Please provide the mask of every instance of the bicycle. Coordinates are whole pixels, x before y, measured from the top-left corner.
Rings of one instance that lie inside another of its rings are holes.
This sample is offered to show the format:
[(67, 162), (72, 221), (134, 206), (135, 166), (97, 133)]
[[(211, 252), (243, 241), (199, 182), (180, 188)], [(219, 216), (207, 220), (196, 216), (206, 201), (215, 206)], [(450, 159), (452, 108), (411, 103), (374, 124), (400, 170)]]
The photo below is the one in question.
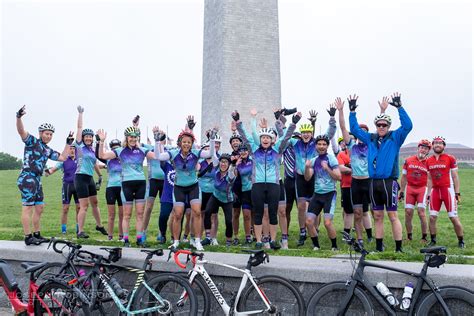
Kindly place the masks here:
[[(446, 286), (438, 287), (432, 279), (427, 276), (428, 268), (438, 267), (446, 262), (446, 247), (441, 246), (421, 249), (420, 253), (425, 254), (424, 264), (420, 273), (405, 270), (366, 261), (366, 255), (370, 253), (359, 243), (347, 233), (343, 232), (343, 240), (350, 245), (350, 253), (353, 270), (350, 280), (328, 283), (315, 292), (308, 303), (307, 315), (374, 315), (374, 309), (369, 295), (375, 299), (388, 315), (395, 315), (401, 310), (391, 305), (387, 301), (371, 282), (367, 280), (364, 274), (365, 267), (370, 267), (402, 273), (416, 278), (414, 285), (414, 291), (408, 311), (408, 315), (464, 315), (465, 311), (474, 310), (474, 293), (467, 289), (456, 286)], [(361, 254), (357, 266), (356, 258), (352, 256), (352, 250)], [(429, 292), (423, 295), (421, 290), (426, 285)]]
[[(251, 272), (252, 268), (269, 261), (268, 255), (262, 250), (243, 250), (243, 252), (251, 254), (245, 269), (241, 269), (227, 264), (203, 259), (204, 254), (188, 250), (180, 250), (172, 248), (169, 256), (173, 255), (175, 263), (183, 269), (187, 266), (179, 261), (179, 256), (183, 254), (187, 255), (188, 261), (191, 260), (193, 267), (189, 272), (189, 283), (202, 282), (207, 286), (207, 290), (203, 292), (205, 304), (203, 315), (211, 315), (211, 298), (210, 294), (212, 294), (225, 315), (253, 315), (260, 314), (291, 315), (305, 315), (305, 302), (300, 292), (292, 282), (282, 277), (271, 275), (255, 278)], [(243, 274), (238, 291), (233, 293), (232, 297), (229, 303), (225, 300), (214, 282), (205, 269), (204, 265), (209, 263), (238, 271)]]
[(44, 311), (47, 315), (55, 315), (59, 314), (66, 315), (89, 315), (87, 307), (83, 301), (76, 297), (70, 297), (67, 284), (50, 282), (57, 291), (48, 291), (41, 298), (40, 294), (41, 288), (36, 282), (39, 276), (38, 272), (48, 268), (52, 265), (47, 262), (38, 263), (28, 262), (22, 262), (21, 267), (25, 269), (25, 273), (30, 273), (28, 295), (26, 302), (22, 299), (23, 295), (13, 274), (10, 265), (6, 262), (0, 259), (0, 284), (4, 289), (11, 304), (13, 310), (16, 314), (32, 316), (37, 315), (43, 315), (43, 312), (39, 313), (36, 306), (41, 306)]
[[(64, 271), (68, 269), (78, 271), (74, 263), (81, 263), (87, 265), (92, 269), (81, 276), (77, 273), (71, 274), (66, 273), (57, 275), (53, 277), (69, 284), (71, 292), (86, 302), (91, 312), (96, 310), (102, 315), (109, 315), (113, 306), (118, 309), (115, 314), (123, 313), (130, 314), (156, 313), (165, 314), (169, 313), (191, 315), (197, 314), (197, 301), (194, 293), (185, 279), (168, 273), (164, 273), (149, 279), (145, 277), (145, 270), (151, 266), (151, 257), (163, 255), (163, 249), (149, 250), (143, 250), (147, 255), (142, 269), (114, 264), (121, 256), (121, 248), (100, 248), (110, 253), (108, 258), (88, 251), (75, 249), (79, 246), (67, 241), (58, 240), (53, 242), (53, 248), (56, 252), (63, 253), (56, 246), (61, 243), (71, 248), (74, 255), (69, 254), (66, 261), (63, 265)], [(131, 292), (124, 289), (113, 276), (120, 271), (125, 271), (137, 274), (136, 282)], [(179, 297), (182, 293), (186, 294), (185, 300), (180, 300), (179, 304), (174, 303), (173, 295)], [(104, 307), (104, 303), (111, 303), (112, 306)]]

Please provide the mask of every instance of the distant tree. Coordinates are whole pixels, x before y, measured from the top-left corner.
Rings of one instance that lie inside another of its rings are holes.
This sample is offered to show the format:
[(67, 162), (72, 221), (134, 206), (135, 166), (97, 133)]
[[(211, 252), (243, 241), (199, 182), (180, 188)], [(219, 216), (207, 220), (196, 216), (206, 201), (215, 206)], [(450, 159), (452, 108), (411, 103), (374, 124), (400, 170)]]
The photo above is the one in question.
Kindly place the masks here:
[(13, 170), (20, 169), (22, 165), (22, 161), (19, 159), (15, 157), (8, 154), (9, 153), (0, 152), (0, 170)]

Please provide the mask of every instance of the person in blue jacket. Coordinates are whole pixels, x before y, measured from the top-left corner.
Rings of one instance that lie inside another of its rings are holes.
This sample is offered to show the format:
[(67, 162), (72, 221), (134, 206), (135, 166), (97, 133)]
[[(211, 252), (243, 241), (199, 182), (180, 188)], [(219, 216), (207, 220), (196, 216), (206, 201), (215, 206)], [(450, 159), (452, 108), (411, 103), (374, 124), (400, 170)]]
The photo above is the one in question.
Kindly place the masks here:
[[(399, 186), (397, 181), (399, 173), (399, 167), (398, 163), (399, 151), (407, 136), (414, 126), (402, 105), (400, 93), (396, 93), (391, 96), (391, 101), (388, 97), (384, 97), (379, 103), (381, 110), (381, 114), (377, 115), (374, 120), (376, 127), (376, 133), (369, 133), (360, 128), (356, 116), (357, 101), (358, 97), (354, 95), (348, 99), (350, 111), (349, 121), (352, 134), (363, 142), (368, 145), (368, 167), (370, 180), (370, 195), (374, 216), (376, 228), (376, 251), (384, 251), (383, 239), (384, 233), (383, 219), (384, 221), (384, 208), (386, 209), (392, 226), (392, 231), (395, 242), (397, 252), (402, 252), (402, 227), (397, 212), (398, 192)], [(391, 117), (385, 113), (389, 103), (398, 110), (400, 119), (401, 125), (398, 129), (391, 131), (390, 128), (392, 121)]]

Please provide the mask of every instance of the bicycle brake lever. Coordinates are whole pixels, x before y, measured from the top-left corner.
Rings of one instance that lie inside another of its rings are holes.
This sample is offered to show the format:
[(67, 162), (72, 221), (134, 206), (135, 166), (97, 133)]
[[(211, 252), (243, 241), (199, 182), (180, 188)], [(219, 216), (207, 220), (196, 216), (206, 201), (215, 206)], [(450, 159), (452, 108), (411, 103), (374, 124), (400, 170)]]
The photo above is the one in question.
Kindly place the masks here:
[(171, 258), (172, 251), (170, 249), (168, 257), (167, 262), (169, 262)]
[(186, 265), (189, 263), (190, 259), (190, 255), (188, 254), (187, 256)]

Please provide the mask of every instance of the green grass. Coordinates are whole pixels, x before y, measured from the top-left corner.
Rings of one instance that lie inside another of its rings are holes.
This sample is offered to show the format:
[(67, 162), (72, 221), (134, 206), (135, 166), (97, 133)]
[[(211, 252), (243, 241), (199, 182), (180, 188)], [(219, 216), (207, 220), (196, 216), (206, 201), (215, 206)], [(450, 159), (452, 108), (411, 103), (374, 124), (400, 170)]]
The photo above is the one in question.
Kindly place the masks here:
[[(474, 264), (474, 257), (466, 258), (465, 255), (470, 256), (474, 255), (473, 239), (474, 235), (474, 215), (472, 211), (474, 206), (474, 169), (463, 169), (459, 170), (461, 182), (462, 202), (459, 208), (459, 213), (464, 229), (466, 248), (462, 250), (457, 248), (457, 240), (452, 225), (447, 216), (445, 211), (441, 212), (438, 221), (438, 244), (448, 246), (449, 262)], [(16, 184), (19, 171), (0, 171), (0, 217), (0, 240), (23, 240), (23, 233), (20, 219), (21, 209), (20, 194)], [(61, 188), (61, 171), (52, 176), (42, 178), (46, 204), (42, 219), (42, 234), (46, 236), (60, 236)], [(385, 253), (374, 253), (369, 255), (369, 259), (378, 259), (404, 261), (421, 261), (423, 257), (418, 253), (422, 245), (419, 241), (421, 234), (417, 214), (414, 218), (414, 240), (410, 242), (404, 241), (405, 254), (395, 254), (391, 234), (391, 229), (387, 216), (385, 224), (385, 243), (387, 247)], [(296, 208), (293, 209), (290, 231), (290, 250), (274, 252), (278, 255), (316, 257), (332, 257), (335, 253), (328, 250), (312, 251), (311, 243), (309, 239), (304, 247), (296, 249), (296, 240), (298, 235), (297, 214)], [(107, 245), (121, 245), (120, 243), (107, 241), (106, 237), (95, 231), (95, 223), (89, 208), (85, 229), (92, 237), (84, 242), (88, 244)], [(158, 230), (157, 220), (159, 212), (159, 204), (157, 201), (153, 212), (148, 234), (148, 242), (151, 247), (160, 246), (154, 241)], [(75, 233), (74, 207), (72, 204), (68, 220), (69, 231), (67, 238), (75, 240)], [(100, 207), (104, 226), (106, 225), (107, 213), (104, 194), (105, 194), (105, 185), (99, 193)], [(326, 234), (325, 228), (321, 226), (320, 242), (322, 249), (330, 249), (330, 242)], [(209, 247), (207, 251), (231, 252), (240, 253), (240, 247), (219, 247)], [(340, 203), (338, 203), (335, 218), (335, 223), (337, 231), (343, 230)], [(224, 244), (224, 217), (220, 211), (219, 241)], [(399, 213), (400, 219), (404, 227), (404, 212), (400, 204)], [(342, 253), (348, 253), (348, 248), (338, 241)], [(130, 235), (135, 236), (133, 214)], [(372, 251), (376, 245), (370, 243), (367, 248)], [(241, 240), (245, 239), (242, 233)]]

